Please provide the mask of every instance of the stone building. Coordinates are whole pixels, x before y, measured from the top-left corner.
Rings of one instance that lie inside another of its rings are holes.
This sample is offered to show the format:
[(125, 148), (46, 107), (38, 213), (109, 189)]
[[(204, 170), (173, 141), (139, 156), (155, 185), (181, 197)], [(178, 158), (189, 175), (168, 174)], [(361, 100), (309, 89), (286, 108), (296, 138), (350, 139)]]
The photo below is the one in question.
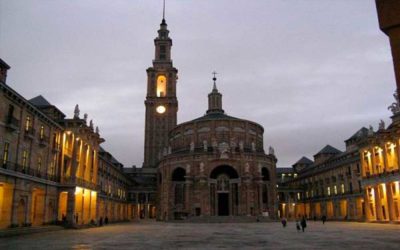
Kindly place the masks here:
[(164, 156), (158, 166), (159, 174), (158, 178), (159, 188), (159, 219), (165, 220), (176, 219), (192, 216), (229, 216), (257, 215), (267, 214), (271, 217), (275, 217), (275, 169), (276, 159), (271, 149), (268, 155), (264, 153), (263, 142), (263, 136), (264, 130), (262, 126), (254, 122), (226, 115), (222, 107), (222, 96), (217, 90), (214, 76), (214, 87), (208, 98), (209, 106), (205, 116), (180, 124), (169, 132), (169, 146), (164, 151)]
[(377, 10), (380, 28), (389, 38), (392, 53), (395, 77), (397, 86), (397, 90), (394, 95), (395, 101), (389, 108), (393, 113), (391, 124), (386, 128), (382, 120), (381, 122), (378, 131), (374, 132), (371, 127), (370, 135), (364, 142), (360, 144), (360, 155), (362, 162), (362, 185), (364, 190), (366, 218), (367, 221), (381, 221), (400, 222), (400, 179), (399, 168), (400, 164), (399, 160), (400, 126), (400, 104), (399, 100), (400, 84), (400, 2), (393, 0), (376, 0)]
[(40, 225), (62, 221), (72, 226), (90, 223), (99, 219), (104, 213), (100, 204), (105, 203), (117, 208), (120, 212), (115, 212), (116, 216), (110, 216), (110, 220), (124, 220), (132, 217), (132, 206), (128, 206), (126, 199), (128, 181), (122, 170), (121, 165), (111, 162), (117, 165), (112, 171), (113, 175), (106, 179), (113, 183), (111, 189), (113, 196), (104, 195), (101, 186), (104, 177), (102, 172), (98, 173), (99, 165), (99, 159), (103, 164), (101, 170), (110, 168), (107, 156), (99, 158), (100, 144), (105, 140), (100, 137), (98, 129), (93, 127), (93, 121), (88, 122), (86, 113), (83, 119), (79, 117), (79, 106), (76, 107), (74, 117), (69, 119), (56, 107), (40, 96), (27, 100), (6, 84), (7, 71), (11, 68), (0, 58), (0, 157), (1, 161), (0, 170), (0, 228), (23, 226)]
[(130, 202), (134, 207), (133, 209), (134, 217), (138, 219), (152, 219), (156, 218), (156, 201), (157, 197), (156, 180), (156, 168), (137, 168), (134, 166), (131, 168), (124, 168), (123, 170), (126, 175), (132, 180), (131, 184), (128, 189), (128, 195)]
[(7, 71), (10, 67), (0, 59), (0, 69), (1, 75), (0, 80), (0, 157), (1, 161), (0, 174), (0, 228), (21, 225), (39, 225), (55, 220), (57, 212), (58, 191), (57, 178), (59, 176), (60, 148), (59, 140), (63, 132), (63, 127), (45, 114), (33, 104), (24, 98), (6, 84)]
[(343, 152), (329, 145), (326, 146), (314, 155), (314, 162), (305, 157), (303, 157), (293, 165), (292, 171), (286, 171), (294, 177), (282, 182), (278, 188), (280, 203), (279, 210), (281, 217), (294, 218), (301, 216), (305, 216), (310, 219), (315, 217), (319, 219), (324, 215), (329, 219), (338, 220), (355, 220), (359, 221), (364, 220), (365, 215), (364, 208), (364, 195), (361, 186), (361, 166), (358, 143), (362, 142), (367, 137), (368, 131), (366, 128), (362, 128), (345, 141), (347, 149)]
[(365, 209), (366, 221), (400, 221), (400, 178), (399, 169), (400, 115), (400, 108), (398, 108), (400, 104), (397, 99), (395, 104), (397, 107), (392, 118), (392, 122), (386, 129), (383, 123), (381, 123), (379, 130), (374, 133), (371, 128), (369, 136), (360, 145), (360, 154), (362, 165), (362, 186), (364, 190)]
[(110, 154), (101, 147), (100, 146), (99, 157), (98, 182), (99, 188), (97, 208), (98, 213), (97, 217), (105, 219), (107, 217), (109, 221), (119, 221), (131, 219), (134, 217), (134, 206), (128, 199), (128, 189), (132, 184), (132, 180), (123, 171), (123, 164), (119, 162)]
[[(132, 169), (130, 175), (137, 177), (137, 182), (142, 190), (132, 190), (131, 194), (138, 200), (140, 194), (144, 194), (146, 206), (140, 208), (141, 212), (152, 217), (157, 212), (157, 218), (163, 220), (177, 219), (189, 216), (256, 215), (267, 214), (274, 218), (276, 212), (275, 203), (275, 167), (276, 159), (272, 152), (268, 155), (264, 153), (263, 142), (263, 127), (256, 123), (236, 118), (226, 115), (222, 109), (222, 96), (217, 90), (214, 76), (214, 87), (209, 96), (209, 108), (206, 115), (197, 119), (177, 125), (178, 102), (176, 97), (177, 75), (178, 70), (173, 66), (171, 56), (172, 41), (164, 17), (155, 40), (155, 57), (153, 61), (153, 66), (147, 69), (147, 93), (145, 103), (146, 109), (144, 159), (143, 169)], [(156, 204), (157, 210), (149, 202), (150, 195), (156, 192), (151, 188), (158, 185)], [(148, 179), (143, 179), (145, 172)], [(157, 172), (158, 184), (155, 181)]]

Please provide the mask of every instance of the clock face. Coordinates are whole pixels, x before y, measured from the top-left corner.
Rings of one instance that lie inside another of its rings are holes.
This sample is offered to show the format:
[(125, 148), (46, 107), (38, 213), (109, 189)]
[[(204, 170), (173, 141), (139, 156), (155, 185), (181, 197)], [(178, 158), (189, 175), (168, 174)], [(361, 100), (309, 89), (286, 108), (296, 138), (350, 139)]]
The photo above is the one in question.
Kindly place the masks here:
[(158, 105), (156, 109), (157, 113), (161, 114), (165, 113), (166, 109), (165, 106), (161, 105), (159, 105), (159, 107)]

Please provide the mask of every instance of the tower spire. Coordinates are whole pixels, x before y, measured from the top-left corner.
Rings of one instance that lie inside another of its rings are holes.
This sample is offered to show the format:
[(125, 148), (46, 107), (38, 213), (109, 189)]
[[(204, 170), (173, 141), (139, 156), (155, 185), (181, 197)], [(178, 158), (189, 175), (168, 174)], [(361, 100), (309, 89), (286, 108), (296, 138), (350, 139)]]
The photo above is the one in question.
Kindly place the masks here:
[(215, 92), (213, 91), (218, 91), (216, 85), (216, 80), (217, 80), (216, 76), (217, 72), (215, 71), (212, 72), (213, 76), (213, 79), (212, 77), (213, 81), (213, 90), (211, 91)]
[(216, 84), (216, 80), (217, 80), (216, 76), (217, 72), (213, 71), (215, 72), (212, 72), (213, 76), (212, 81), (213, 79), (213, 88), (211, 92), (208, 96), (208, 107), (207, 114), (212, 113), (224, 113), (224, 111), (222, 108), (222, 94), (218, 92), (218, 90)]
[(165, 0), (163, 0), (163, 20), (165, 20)]

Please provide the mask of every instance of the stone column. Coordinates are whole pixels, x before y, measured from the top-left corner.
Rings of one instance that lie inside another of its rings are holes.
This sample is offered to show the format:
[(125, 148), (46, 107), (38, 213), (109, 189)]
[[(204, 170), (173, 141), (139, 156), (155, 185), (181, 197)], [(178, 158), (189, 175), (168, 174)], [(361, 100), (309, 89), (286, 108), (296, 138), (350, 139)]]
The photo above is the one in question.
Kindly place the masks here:
[(389, 215), (389, 219), (390, 221), (394, 221), (395, 219), (394, 202), (393, 197), (392, 186), (390, 182), (387, 182), (386, 184), (387, 202)]
[(145, 203), (144, 214), (145, 212), (144, 218), (147, 219), (149, 218), (149, 202), (148, 195), (150, 194), (146, 193), (145, 194)]
[(74, 189), (70, 189), (69, 191), (68, 189), (67, 202), (67, 212), (66, 217), (69, 224), (73, 226), (76, 225), (75, 214), (75, 196)]
[(19, 191), (14, 187), (13, 198), (12, 205), (12, 209), (11, 224), (16, 225), (18, 224), (18, 211), (19, 197)]
[(375, 199), (376, 217), (376, 219), (379, 220), (383, 220), (382, 210), (381, 199), (379, 189), (379, 185), (375, 185), (374, 187)]
[(185, 209), (189, 216), (193, 215), (193, 213), (191, 205), (192, 204), (191, 200), (191, 196), (192, 184), (193, 182), (189, 176), (186, 176), (185, 185)]
[(258, 191), (259, 189), (258, 196), (258, 205), (259, 203), (258, 210), (258, 215), (261, 215), (262, 214), (263, 206), (262, 194), (263, 192), (263, 184), (261, 180), (258, 184)]
[(25, 205), (25, 209), (26, 213), (25, 218), (25, 223), (30, 224), (28, 223), (32, 223), (31, 219), (32, 215), (32, 192), (30, 192), (27, 197), (27, 199)]

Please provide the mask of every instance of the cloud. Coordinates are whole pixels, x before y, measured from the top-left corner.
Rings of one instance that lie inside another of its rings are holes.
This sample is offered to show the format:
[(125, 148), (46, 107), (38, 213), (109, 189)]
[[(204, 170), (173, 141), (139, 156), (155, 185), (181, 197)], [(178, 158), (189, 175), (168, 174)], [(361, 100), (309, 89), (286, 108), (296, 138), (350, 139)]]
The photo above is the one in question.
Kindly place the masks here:
[[(174, 43), (172, 53), (175, 67), (179, 69), (178, 94), (179, 106), (178, 121), (183, 122), (203, 115), (207, 108), (207, 95), (212, 88), (211, 71), (218, 71), (218, 87), (223, 95), (223, 104), (227, 114), (259, 122), (265, 129), (265, 147), (273, 145), (279, 158), (278, 166), (290, 166), (303, 155), (310, 157), (328, 143), (344, 150), (344, 140), (363, 126), (376, 125), (381, 118), (387, 119), (390, 115), (386, 108), (391, 102), (395, 83), (388, 39), (378, 28), (374, 2), (324, 1), (167, 1), (167, 23)], [(0, 53), (2, 58), (11, 65), (8, 82), (11, 86), (27, 98), (41, 94), (71, 117), (75, 103), (100, 127), (102, 135), (106, 140), (104, 147), (127, 166), (134, 164), (140, 166), (143, 160), (144, 122), (144, 101), (146, 93), (146, 68), (150, 66), (154, 55), (154, 39), (161, 20), (161, 3), (157, 1), (108, 1), (104, 0), (68, 1), (17, 0), (13, 1), (0, 1)]]

